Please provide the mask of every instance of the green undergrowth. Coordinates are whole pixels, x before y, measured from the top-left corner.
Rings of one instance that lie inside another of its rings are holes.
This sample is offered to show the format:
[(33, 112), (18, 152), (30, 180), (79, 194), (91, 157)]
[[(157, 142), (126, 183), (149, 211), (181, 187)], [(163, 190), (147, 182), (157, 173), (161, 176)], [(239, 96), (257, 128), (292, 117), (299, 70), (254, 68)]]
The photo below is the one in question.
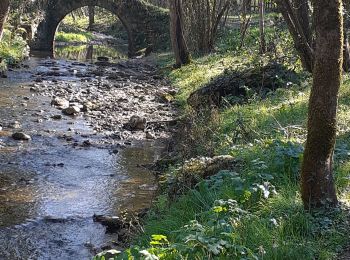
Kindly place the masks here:
[(57, 32), (55, 38), (55, 40), (59, 42), (76, 43), (87, 43), (91, 40), (93, 39), (93, 34), (89, 32), (70, 33), (64, 32)]
[(19, 36), (13, 34), (9, 31), (5, 29), (2, 41), (0, 43), (0, 71), (4, 71), (6, 70), (8, 66), (13, 66), (20, 62), (21, 61), (28, 55), (28, 51), (26, 42)]
[[(349, 192), (350, 180), (350, 129), (348, 125), (350, 118), (350, 77), (346, 76), (340, 93), (338, 131), (338, 136), (335, 154), (335, 177), (339, 196), (342, 200), (343, 206), (337, 209), (313, 212), (308, 212), (303, 209), (299, 191), (300, 169), (306, 135), (307, 106), (311, 83), (311, 77), (301, 71), (299, 62), (294, 53), (289, 35), (282, 28), (278, 35), (268, 33), (268, 42), (276, 42), (272, 52), (261, 57), (258, 52), (257, 40), (258, 35), (256, 29), (250, 30), (245, 47), (241, 50), (231, 37), (239, 33), (233, 30), (221, 35), (216, 53), (203, 57), (194, 58), (191, 64), (175, 70), (171, 69), (173, 61), (168, 54), (159, 55), (159, 64), (162, 70), (179, 90), (176, 99), (182, 109), (183, 117), (190, 121), (192, 129), (187, 141), (182, 144), (180, 150), (190, 149), (185, 145), (189, 143), (193, 156), (219, 155), (231, 155), (240, 162), (237, 171), (223, 171), (207, 179), (199, 181), (198, 185), (172, 200), (166, 192), (159, 195), (145, 222), (144, 230), (129, 249), (120, 253), (115, 259), (308, 259), (336, 259), (349, 241), (346, 207), (350, 200)], [(280, 62), (299, 73), (302, 84), (288, 84), (263, 98), (253, 93), (245, 103), (200, 113), (196, 113), (185, 103), (191, 93), (224, 72), (227, 67), (240, 72), (250, 67), (262, 66), (272, 60)], [(167, 182), (176, 180), (176, 170), (181, 164), (172, 166), (162, 178), (162, 186), (167, 188)]]

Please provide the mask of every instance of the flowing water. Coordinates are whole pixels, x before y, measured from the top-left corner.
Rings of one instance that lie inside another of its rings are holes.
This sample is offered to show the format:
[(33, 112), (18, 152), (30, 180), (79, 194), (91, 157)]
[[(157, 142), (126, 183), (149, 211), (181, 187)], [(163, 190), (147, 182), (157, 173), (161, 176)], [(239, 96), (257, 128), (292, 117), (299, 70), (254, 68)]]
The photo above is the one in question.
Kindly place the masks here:
[[(139, 141), (115, 154), (107, 149), (92, 147), (73, 147), (66, 142), (67, 133), (72, 129), (71, 137), (81, 143), (92, 131), (83, 117), (61, 120), (51, 120), (49, 116), (55, 114), (55, 108), (49, 107), (50, 102), (49, 98), (41, 95), (32, 95), (28, 88), (21, 88), (24, 84), (32, 82), (32, 73), (41, 69), (42, 58), (33, 57), (25, 63), (30, 67), (9, 72), (8, 78), (0, 80), (0, 125), (4, 126), (0, 134), (0, 259), (90, 259), (94, 255), (86, 244), (98, 247), (116, 238), (112, 235), (105, 234), (105, 228), (91, 219), (94, 214), (117, 215), (123, 209), (134, 210), (149, 207), (154, 191), (154, 179), (152, 173), (137, 165), (153, 162), (160, 157), (164, 149), (163, 143), (155, 141)], [(16, 121), (21, 124), (20, 129), (33, 136), (30, 142), (13, 141), (10, 134), (16, 130), (6, 127)], [(66, 52), (68, 56), (64, 57), (65, 51), (60, 50), (60, 58), (85, 60), (86, 53), (81, 56)], [(35, 115), (47, 115), (47, 120), (37, 121)], [(108, 56), (112, 56), (113, 50), (109, 49)], [(97, 52), (93, 57), (102, 55)]]

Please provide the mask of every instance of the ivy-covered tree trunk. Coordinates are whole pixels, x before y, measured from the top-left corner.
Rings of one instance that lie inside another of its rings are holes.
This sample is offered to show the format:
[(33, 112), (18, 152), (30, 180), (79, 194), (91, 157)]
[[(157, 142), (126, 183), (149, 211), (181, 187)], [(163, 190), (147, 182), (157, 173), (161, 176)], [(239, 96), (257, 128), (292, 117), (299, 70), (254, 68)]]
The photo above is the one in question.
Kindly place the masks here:
[(2, 39), (4, 27), (9, 11), (9, 0), (0, 0), (0, 42)]
[(175, 56), (176, 62), (175, 67), (179, 67), (190, 62), (190, 54), (186, 42), (184, 38), (183, 25), (183, 19), (182, 0), (170, 0), (170, 26), (171, 38), (173, 50)]
[(335, 206), (338, 202), (333, 177), (333, 157), (337, 125), (336, 116), (337, 112), (338, 96), (341, 80), (343, 56), (343, 31), (342, 0), (314, 0), (314, 23), (316, 34), (316, 41), (315, 58), (313, 72), (313, 84), (309, 104), (308, 127), (308, 133), (302, 168), (302, 197), (305, 208), (308, 209), (319, 208), (327, 206)]

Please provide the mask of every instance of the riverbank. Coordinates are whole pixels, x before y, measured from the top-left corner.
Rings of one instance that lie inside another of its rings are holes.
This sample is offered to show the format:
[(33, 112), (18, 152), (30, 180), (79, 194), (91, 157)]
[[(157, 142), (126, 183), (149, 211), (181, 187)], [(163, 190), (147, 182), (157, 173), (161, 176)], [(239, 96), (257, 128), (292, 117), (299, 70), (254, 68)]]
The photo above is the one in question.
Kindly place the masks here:
[[(253, 40), (257, 38), (257, 31), (253, 28), (247, 37), (247, 46), (242, 50), (238, 48), (239, 42), (226, 44), (238, 32), (234, 30), (219, 40), (217, 53), (200, 58), (195, 58), (191, 64), (175, 70), (172, 69), (173, 60), (170, 54), (160, 55), (158, 61), (162, 71), (179, 90), (176, 100), (181, 108), (181, 114), (185, 123), (181, 129), (185, 132), (185, 138), (179, 142), (177, 163), (170, 159), (170, 168), (160, 176), (162, 190), (145, 220), (144, 230), (134, 242), (131, 248), (121, 253), (117, 259), (132, 255), (137, 258), (147, 256), (159, 259), (337, 259), (348, 243), (350, 194), (349, 185), (350, 160), (349, 156), (350, 144), (348, 125), (350, 107), (349, 96), (350, 82), (349, 77), (345, 76), (340, 96), (337, 146), (335, 152), (335, 179), (342, 205), (333, 211), (306, 212), (303, 208), (299, 193), (300, 167), (306, 135), (307, 104), (311, 83), (311, 76), (302, 72), (288, 36), (283, 30), (280, 35), (269, 35), (268, 42), (274, 42), (276, 50), (274, 54), (260, 56), (258, 47)], [(297, 82), (281, 81), (279, 87), (273, 91), (259, 92), (249, 86), (255, 82), (241, 82), (245, 90), (244, 95), (224, 97), (218, 108), (208, 110), (190, 106), (187, 100), (194, 91), (209, 84), (221, 84), (225, 87), (225, 78), (234, 76), (249, 79), (247, 72), (252, 72), (256, 69), (266, 68), (271, 59), (277, 59), (287, 70), (279, 71), (266, 77), (279, 78), (290, 70), (296, 73)], [(230, 167), (225, 166), (216, 174), (204, 175), (203, 167), (214, 156), (230, 156), (233, 160)]]
[[(310, 82), (310, 77), (304, 78), (300, 84), (294, 84), (285, 89), (280, 89), (263, 99), (257, 95), (250, 96), (247, 103), (231, 105), (227, 103), (221, 108), (212, 112), (197, 113), (185, 102), (192, 92), (224, 72), (226, 67), (235, 66), (238, 71), (246, 68), (237, 68), (237, 59), (226, 55), (213, 55), (194, 61), (194, 64), (172, 71), (168, 74), (172, 82), (181, 88), (176, 99), (184, 106), (186, 116), (193, 126), (186, 132), (190, 137), (185, 140), (181, 154), (183, 161), (193, 157), (225, 155), (231, 155), (240, 162), (240, 166), (230, 170), (224, 168), (220, 173), (203, 180), (199, 175), (195, 188), (190, 188), (173, 201), (165, 194), (159, 197), (153, 213), (146, 222), (145, 231), (139, 242), (146, 247), (149, 242), (152, 246), (150, 252), (165, 256), (160, 259), (173, 259), (170, 257), (209, 258), (221, 257), (234, 259), (242, 257), (268, 259), (335, 259), (350, 241), (347, 233), (350, 195), (349, 188), (349, 157), (350, 143), (347, 124), (349, 116), (349, 78), (345, 80), (341, 90), (338, 127), (339, 131), (335, 157), (335, 173), (336, 183), (343, 206), (332, 212), (319, 212), (311, 214), (304, 211), (299, 195), (299, 175), (306, 132), (307, 106)], [(178, 181), (182, 184), (182, 172), (173, 168), (182, 167), (181, 163), (171, 168), (166, 176), (171, 183)], [(164, 236), (160, 246), (153, 246), (151, 237), (155, 234)]]

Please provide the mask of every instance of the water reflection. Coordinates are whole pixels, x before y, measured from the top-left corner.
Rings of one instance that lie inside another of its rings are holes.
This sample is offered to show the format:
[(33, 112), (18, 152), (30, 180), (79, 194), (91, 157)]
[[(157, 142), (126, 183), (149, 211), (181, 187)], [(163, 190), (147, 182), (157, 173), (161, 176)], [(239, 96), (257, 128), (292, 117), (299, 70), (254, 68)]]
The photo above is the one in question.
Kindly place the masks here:
[(119, 46), (113, 45), (61, 45), (59, 44), (55, 46), (54, 57), (57, 59), (62, 59), (82, 61), (86, 61), (91, 62), (95, 60), (99, 57), (102, 56), (111, 58), (113, 60), (123, 59), (127, 58), (127, 45), (117, 45)]

